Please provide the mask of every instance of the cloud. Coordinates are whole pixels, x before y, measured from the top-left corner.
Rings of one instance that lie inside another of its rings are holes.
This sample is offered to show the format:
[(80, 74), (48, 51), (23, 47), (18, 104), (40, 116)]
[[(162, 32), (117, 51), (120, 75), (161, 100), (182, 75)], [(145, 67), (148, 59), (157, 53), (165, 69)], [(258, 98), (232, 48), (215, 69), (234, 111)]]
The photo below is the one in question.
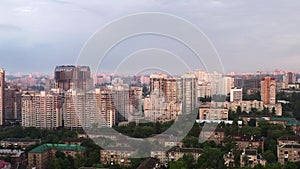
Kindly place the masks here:
[[(39, 1), (29, 0), (20, 1), (14, 0), (2, 0), (0, 8), (0, 43), (5, 45), (8, 50), (0, 49), (0, 57), (5, 57), (5, 61), (12, 64), (6, 64), (8, 71), (31, 71), (29, 67), (15, 66), (16, 62), (25, 62), (29, 63), (34, 62), (34, 59), (41, 57), (51, 56), (53, 60), (50, 60), (46, 63), (39, 63), (51, 72), (55, 65), (59, 63), (58, 59), (64, 56), (64, 61), (76, 61), (77, 56), (76, 52), (78, 52), (87, 39), (96, 31), (104, 25), (117, 18), (130, 14), (141, 12), (163, 12), (173, 14), (188, 20), (200, 28), (208, 36), (219, 51), (219, 53), (224, 63), (225, 71), (253, 71), (267, 67), (272, 70), (282, 65), (281, 59), (286, 59), (282, 67), (289, 69), (296, 69), (295, 61), (300, 55), (298, 44), (300, 44), (300, 33), (299, 29), (300, 25), (300, 2), (295, 0), (289, 1), (289, 3), (277, 0), (270, 2), (254, 0), (243, 1), (197, 0), (180, 1), (178, 0), (137, 0), (119, 1), (115, 0), (107, 1), (92, 0), (88, 1), (74, 0), (43, 0)], [(28, 56), (25, 61), (19, 61), (11, 62), (8, 56), (21, 58), (23, 52)], [(20, 50), (17, 52), (8, 52), (14, 50)], [(43, 44), (49, 44), (42, 47)]]
[(14, 25), (6, 24), (0, 24), (0, 31), (4, 31), (2, 32), (9, 31), (21, 31), (23, 30), (19, 27)]

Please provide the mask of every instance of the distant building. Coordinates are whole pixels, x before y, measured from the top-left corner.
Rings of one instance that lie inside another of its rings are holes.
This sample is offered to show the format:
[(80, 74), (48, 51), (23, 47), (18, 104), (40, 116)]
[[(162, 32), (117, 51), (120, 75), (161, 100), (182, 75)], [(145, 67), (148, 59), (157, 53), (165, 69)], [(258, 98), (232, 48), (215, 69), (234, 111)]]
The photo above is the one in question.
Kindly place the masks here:
[(232, 88), (234, 89), (230, 89), (230, 102), (238, 101), (242, 101), (243, 93), (242, 88)]
[(221, 90), (220, 88), (221, 93), (220, 94), (224, 95), (228, 96), (226, 95), (230, 94), (231, 88), (235, 87), (234, 86), (234, 79), (231, 77), (223, 77), (222, 79), (221, 86), (220, 84)]
[(253, 94), (260, 91), (261, 89), (261, 83), (260, 78), (256, 77), (250, 77), (243, 80), (243, 93), (246, 94)]
[(292, 84), (296, 83), (296, 77), (295, 73), (291, 72), (289, 72), (285, 75), (287, 75), (287, 82), (288, 84)]
[(150, 75), (150, 91), (151, 93), (156, 92), (158, 93), (159, 97), (164, 97), (164, 87), (165, 89), (164, 83), (164, 79), (167, 79), (167, 75), (165, 74), (160, 74), (154, 73)]
[(245, 101), (223, 102), (212, 102), (202, 103), (201, 106), (216, 108), (226, 109), (234, 111), (236, 111), (238, 107), (240, 107), (242, 112), (244, 112), (243, 111), (248, 113), (254, 110), (261, 111), (263, 111), (266, 107), (269, 111), (271, 116), (274, 107), (276, 117), (277, 116), (281, 116), (282, 114), (282, 108), (281, 103), (277, 103), (273, 105), (263, 105), (265, 104), (261, 101), (253, 100), (248, 100), (250, 101)]
[(128, 117), (129, 115), (133, 110), (133, 109), (130, 98), (130, 92), (131, 92), (128, 86), (116, 84), (112, 86), (112, 88), (113, 104), (115, 105), (116, 113), (116, 123), (127, 121), (128, 121)]
[(164, 98), (161, 98), (154, 94), (151, 94), (150, 96), (144, 99), (144, 113), (145, 119), (155, 122), (164, 122), (174, 120), (181, 114), (181, 104), (182, 103), (173, 101), (171, 102), (166, 102)]
[(0, 69), (0, 125), (3, 125), (4, 124), (5, 112), (4, 112), (5, 110), (4, 105), (5, 107), (5, 102), (4, 104), (5, 100), (5, 70), (1, 68)]
[(54, 158), (55, 158), (55, 154), (58, 150), (59, 151), (63, 153), (67, 156), (69, 155), (74, 158), (75, 158), (75, 155), (78, 154), (84, 156), (85, 156), (86, 150), (86, 148), (78, 145), (68, 144), (44, 144), (42, 145), (41, 145), (28, 152), (28, 168), (44, 169), (47, 168), (46, 165), (47, 164), (46, 162)]
[(200, 106), (199, 113), (199, 120), (228, 120), (228, 109), (217, 108), (201, 107)]
[(55, 77), (56, 88), (57, 88), (65, 90), (73, 89), (86, 90), (90, 89), (91, 86), (92, 88), (93, 81), (91, 77), (91, 72), (89, 67), (87, 66), (76, 66), (70, 65), (66, 66), (64, 65), (62, 66), (57, 66), (54, 73), (55, 75), (54, 79)]
[(22, 95), (20, 90), (16, 88), (10, 87), (5, 89), (5, 104), (4, 102), (5, 110), (5, 120), (6, 122), (19, 120), (20, 122), (21, 118), (21, 95)]
[(261, 98), (264, 104), (268, 105), (269, 104), (275, 104), (276, 102), (276, 83), (275, 78), (273, 78), (268, 76), (264, 78), (263, 78), (261, 82)]
[(195, 75), (190, 73), (188, 74), (186, 74), (181, 77), (181, 85), (182, 109), (182, 113), (190, 113), (194, 111), (197, 106), (197, 101), (198, 103), (196, 90), (197, 84), (197, 80)]

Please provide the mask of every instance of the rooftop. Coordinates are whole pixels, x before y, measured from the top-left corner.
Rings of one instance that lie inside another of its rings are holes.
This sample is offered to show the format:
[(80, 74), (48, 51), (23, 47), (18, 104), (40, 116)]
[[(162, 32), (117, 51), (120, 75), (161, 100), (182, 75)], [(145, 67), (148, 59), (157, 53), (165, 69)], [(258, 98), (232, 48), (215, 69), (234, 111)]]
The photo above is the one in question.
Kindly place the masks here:
[(56, 150), (63, 151), (82, 151), (86, 149), (87, 148), (78, 145), (72, 144), (51, 144), (47, 143), (49, 144), (44, 144), (37, 147), (30, 151), (29, 153), (41, 153), (45, 152), (50, 149), (53, 148)]
[(300, 149), (300, 144), (283, 144), (278, 146), (280, 147), (278, 148), (287, 148), (296, 149)]
[(18, 138), (6, 138), (0, 141), (3, 142), (35, 142), (40, 143), (41, 141), (41, 139), (32, 139)]
[(0, 149), (0, 157), (4, 157), (8, 156), (13, 157), (20, 157), (24, 151), (20, 150), (5, 149)]
[(283, 140), (296, 141), (300, 141), (300, 136), (295, 136), (297, 135), (293, 136), (283, 136), (278, 138), (278, 140)]
[(300, 126), (300, 122), (294, 118), (279, 117), (271, 117), (270, 120), (273, 121), (287, 121), (287, 124), (285, 125), (290, 126)]
[(174, 147), (167, 151), (168, 152), (175, 152), (190, 153), (199, 153), (200, 154), (204, 151), (200, 148), (181, 148), (177, 146)]
[(156, 164), (159, 164), (159, 160), (155, 158), (148, 158), (146, 159), (141, 163), (137, 169), (147, 169), (154, 168), (158, 165)]

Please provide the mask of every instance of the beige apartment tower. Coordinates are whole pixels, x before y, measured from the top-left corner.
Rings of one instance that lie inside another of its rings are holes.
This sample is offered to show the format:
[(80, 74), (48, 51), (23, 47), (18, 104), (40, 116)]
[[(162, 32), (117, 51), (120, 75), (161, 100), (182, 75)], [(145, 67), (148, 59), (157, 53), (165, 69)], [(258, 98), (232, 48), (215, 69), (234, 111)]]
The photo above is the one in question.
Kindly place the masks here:
[(4, 109), (4, 98), (5, 94), (4, 96), (5, 88), (5, 70), (1, 68), (0, 69), (0, 125), (3, 125), (4, 123), (4, 116), (5, 118)]
[(264, 78), (263, 78), (261, 82), (261, 98), (264, 104), (268, 105), (269, 104), (275, 104), (276, 102), (276, 83), (275, 78), (273, 78), (268, 76)]

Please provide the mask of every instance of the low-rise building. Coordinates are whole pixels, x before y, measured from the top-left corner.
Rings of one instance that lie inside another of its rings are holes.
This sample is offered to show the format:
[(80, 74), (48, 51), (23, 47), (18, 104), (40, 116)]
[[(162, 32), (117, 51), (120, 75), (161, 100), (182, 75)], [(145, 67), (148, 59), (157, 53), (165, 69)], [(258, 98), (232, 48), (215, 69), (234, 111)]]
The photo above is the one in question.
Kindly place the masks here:
[(201, 155), (203, 151), (202, 149), (198, 148), (186, 148), (174, 147), (172, 148), (166, 152), (166, 156), (168, 157), (168, 161), (176, 161), (183, 157), (185, 154), (189, 154), (193, 155), (194, 159), (197, 160)]
[(6, 147), (10, 146), (19, 147), (26, 147), (37, 144), (41, 144), (41, 139), (33, 139), (17, 138), (6, 138), (2, 140), (1, 139), (0, 145), (1, 143), (1, 146), (6, 148)]
[(248, 113), (255, 109), (258, 111), (261, 111), (265, 109), (267, 107), (271, 115), (272, 111), (272, 109), (275, 108), (275, 115), (277, 116), (281, 116), (282, 114), (282, 108), (281, 103), (271, 104), (265, 104), (261, 101), (253, 100), (248, 100), (246, 101), (239, 101), (227, 102), (229, 101), (223, 102), (217, 102), (205, 103), (207, 107), (208, 106), (214, 108), (222, 108), (230, 110), (236, 111), (238, 107), (240, 107), (242, 112), (244, 112), (243, 111)]
[(0, 149), (0, 159), (4, 160), (5, 158), (10, 157), (12, 159), (12, 163), (16, 163), (23, 164), (24, 160), (25, 162), (26, 154), (25, 156), (25, 151), (20, 150), (16, 149)]
[(223, 140), (225, 136), (225, 134), (224, 129), (220, 128), (216, 128), (213, 132), (209, 131), (201, 131), (200, 134), (201, 134), (200, 137), (203, 138), (208, 138), (205, 136), (209, 135), (208, 139), (206, 140), (210, 141), (214, 141), (217, 144), (222, 144)]
[(152, 150), (151, 153), (151, 157), (154, 158), (159, 159), (160, 163), (164, 165), (166, 165), (168, 162), (167, 154), (166, 151), (162, 150)]
[(233, 136), (234, 140), (235, 138), (236, 144), (237, 149), (243, 150), (244, 149), (256, 149), (261, 148), (262, 152), (264, 152), (264, 142), (262, 138), (253, 136)]
[(287, 144), (300, 144), (300, 136), (294, 135), (296, 136), (284, 136), (280, 137), (277, 139), (278, 145)]
[(175, 137), (170, 137), (172, 138), (166, 139), (164, 143), (165, 147), (172, 147), (176, 146), (181, 147), (183, 146), (183, 144), (180, 139), (179, 139)]
[(45, 169), (46, 167), (46, 162), (52, 159), (53, 158), (55, 158), (55, 154), (58, 150), (59, 151), (63, 153), (67, 156), (69, 155), (74, 158), (76, 154), (81, 154), (79, 155), (85, 156), (85, 154), (86, 148), (78, 145), (72, 144), (44, 144), (35, 148), (28, 153), (28, 168)]
[(100, 160), (101, 164), (108, 165), (115, 165), (117, 164), (121, 166), (125, 166), (126, 167), (131, 166), (131, 158), (136, 152), (136, 150), (130, 147), (106, 147), (106, 149), (101, 149), (100, 152)]
[(0, 169), (11, 169), (11, 163), (7, 162), (3, 160), (0, 160)]
[(300, 144), (292, 143), (284, 143), (282, 144), (277, 146), (277, 152), (278, 162), (282, 164), (284, 164), (289, 161), (292, 162), (299, 162), (300, 160)]
[(262, 158), (263, 157), (259, 154), (258, 154), (256, 149), (244, 149), (241, 155), (240, 156), (240, 163), (241, 167), (250, 166), (250, 167), (254, 167), (256, 165), (260, 164), (264, 166), (265, 166), (266, 162), (266, 160)]
[(200, 107), (199, 112), (199, 119), (202, 120), (228, 120), (228, 109), (216, 108)]

